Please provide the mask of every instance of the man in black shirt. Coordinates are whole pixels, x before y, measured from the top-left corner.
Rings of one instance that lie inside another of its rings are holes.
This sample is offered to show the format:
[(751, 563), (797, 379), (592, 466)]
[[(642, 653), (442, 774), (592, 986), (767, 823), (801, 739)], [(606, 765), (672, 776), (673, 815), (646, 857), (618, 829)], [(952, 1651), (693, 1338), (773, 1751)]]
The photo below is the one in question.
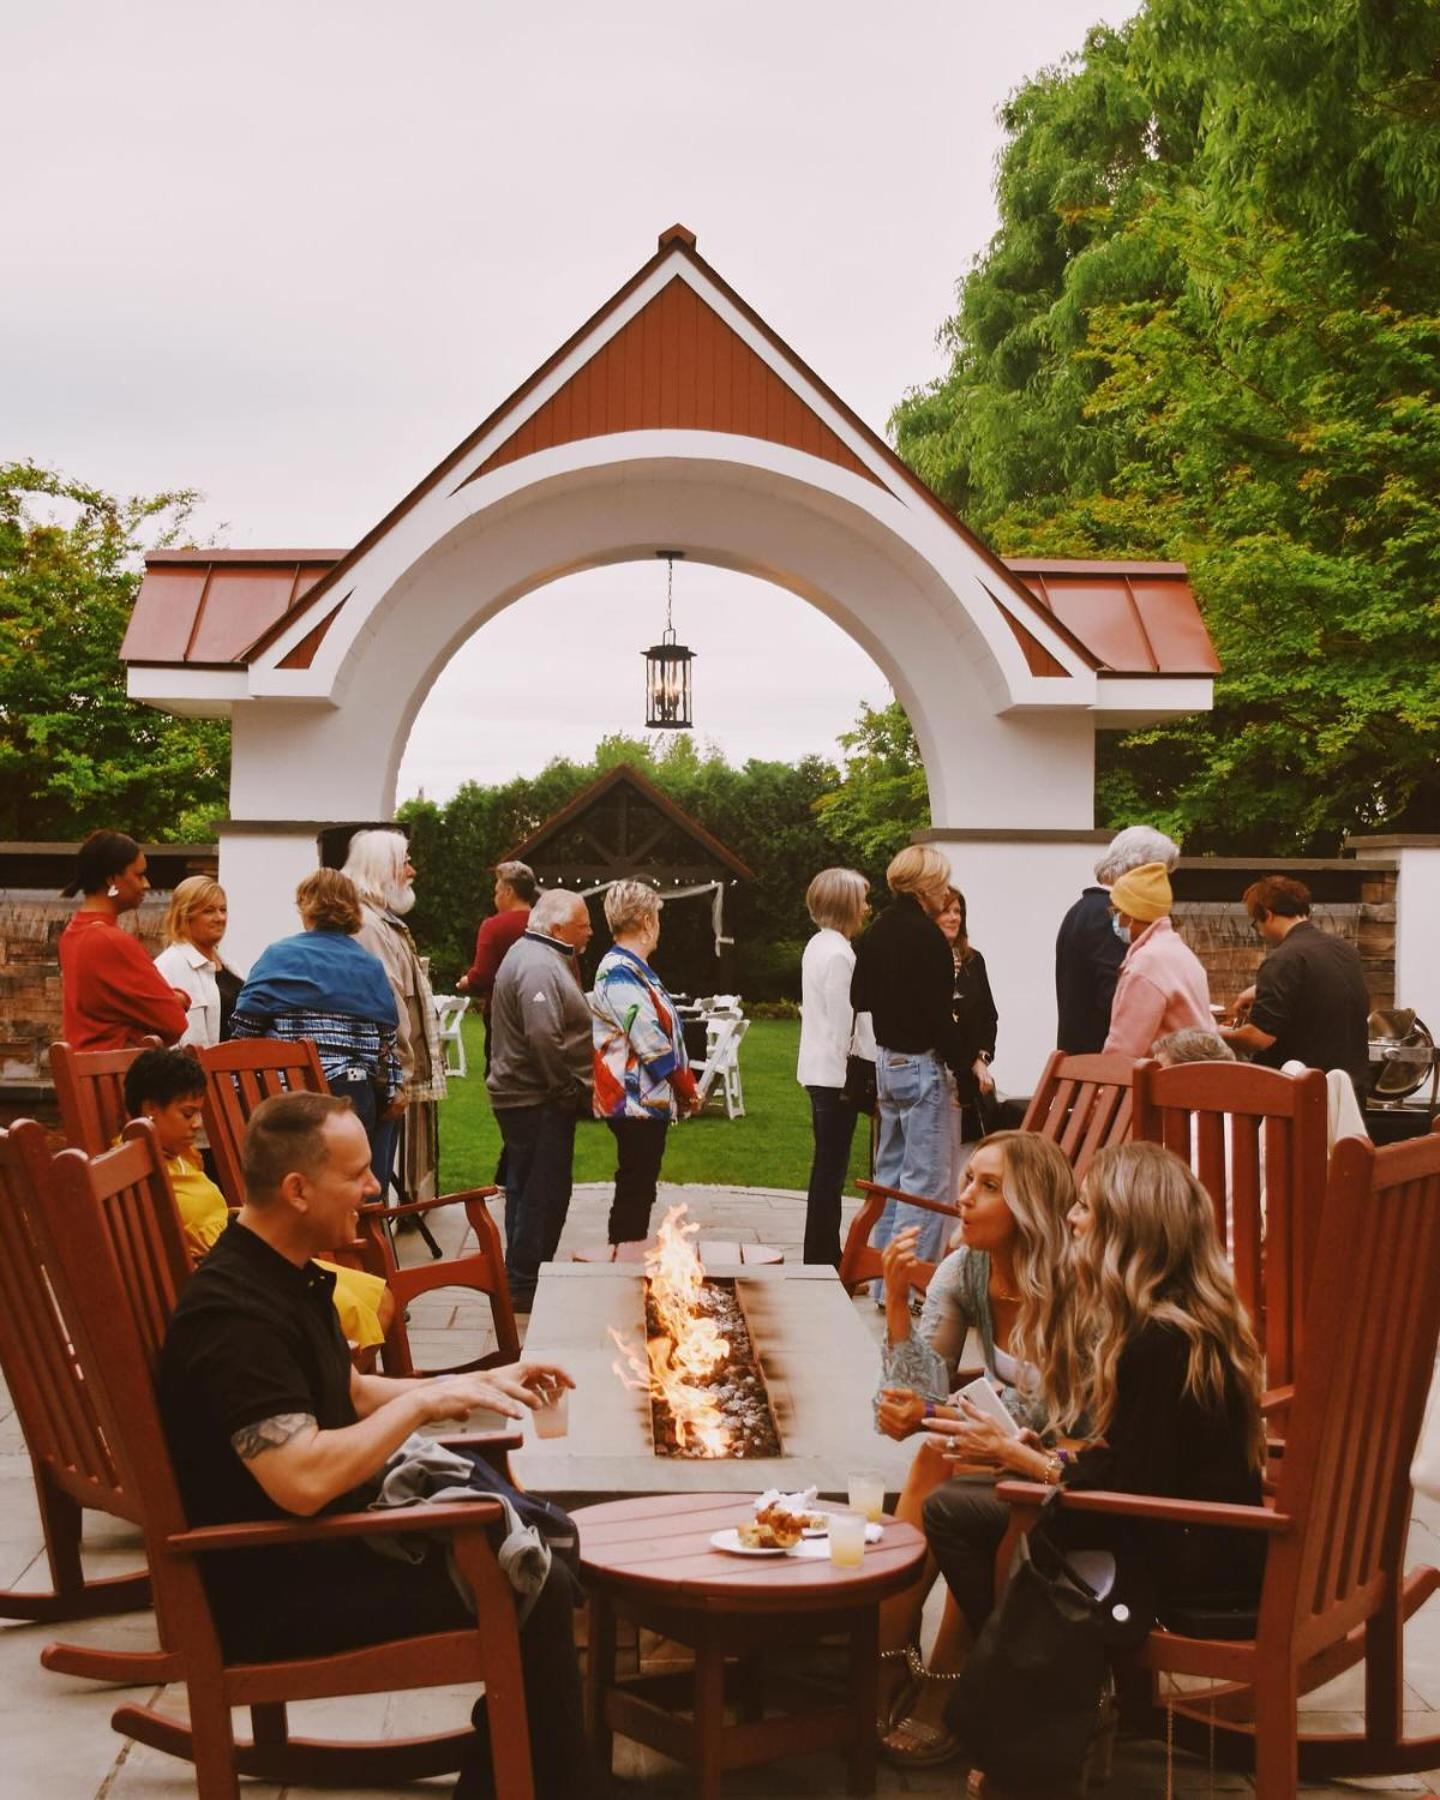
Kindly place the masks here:
[(1256, 931), (1270, 948), (1253, 986), (1240, 995), (1236, 1005), (1237, 1026), (1221, 1031), (1230, 1045), (1249, 1051), (1257, 1062), (1277, 1068), (1292, 1060), (1323, 1070), (1342, 1069), (1349, 1074), (1362, 1103), (1368, 1088), (1368, 1020), (1370, 1005), (1363, 964), (1355, 947), (1338, 936), (1320, 931), (1310, 920), (1310, 892), (1301, 882), (1275, 875), (1251, 885), (1243, 899)]
[(1128, 948), (1128, 940), (1115, 935), (1108, 888), (1124, 874), (1149, 862), (1159, 862), (1172, 869), (1180, 853), (1176, 843), (1150, 826), (1133, 826), (1118, 832), (1095, 865), (1096, 885), (1086, 887), (1062, 920), (1055, 945), (1055, 978), (1057, 1002), (1057, 1048), (1068, 1054), (1094, 1054), (1102, 1051), (1109, 1032), (1112, 1003), (1120, 966)]
[[(199, 1526), (363, 1509), (375, 1498), (388, 1460), (420, 1426), (487, 1408), (515, 1418), (572, 1383), (561, 1369), (533, 1363), (436, 1379), (396, 1380), (355, 1372), (331, 1302), (334, 1277), (310, 1258), (355, 1236), (358, 1207), (378, 1193), (365, 1132), (346, 1099), (293, 1093), (268, 1100), (253, 1115), (244, 1150), (246, 1203), (182, 1292), (161, 1354), (160, 1408), (190, 1524)], [(463, 1629), (470, 1619), (438, 1543), (418, 1565), (383, 1557), (362, 1540), (259, 1549), (215, 1557), (203, 1571), (223, 1645), (232, 1659), (259, 1660), (326, 1654), (422, 1633)], [(557, 1559), (522, 1629), (520, 1641), (537, 1794), (563, 1800), (590, 1792), (573, 1632), (574, 1580)], [(467, 1768), (456, 1796), (476, 1794), (488, 1759), (477, 1740), (475, 1768)], [(505, 1485), (476, 1459), (476, 1488)]]

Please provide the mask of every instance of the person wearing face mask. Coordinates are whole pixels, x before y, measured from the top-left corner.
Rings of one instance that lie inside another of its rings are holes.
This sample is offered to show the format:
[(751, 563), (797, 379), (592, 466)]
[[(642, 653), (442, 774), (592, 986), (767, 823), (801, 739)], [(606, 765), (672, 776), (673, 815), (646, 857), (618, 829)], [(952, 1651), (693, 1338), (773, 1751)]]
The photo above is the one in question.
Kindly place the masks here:
[(1213, 1030), (1208, 981), (1203, 965), (1174, 928), (1171, 918), (1173, 895), (1166, 865), (1156, 861), (1128, 871), (1113, 883), (1110, 893), (1114, 932), (1129, 944), (1119, 975), (1104, 1050), (1138, 1058), (1148, 1055), (1156, 1039), (1186, 1029)]
[(605, 1120), (616, 1141), (617, 1168), (607, 1236), (611, 1244), (644, 1240), (648, 1233), (670, 1121), (695, 1110), (698, 1098), (674, 1004), (650, 963), (660, 938), (661, 899), (657, 891), (641, 881), (618, 881), (605, 890), (604, 913), (615, 942), (600, 962), (589, 1001), (593, 1017), (594, 1111)]
[(72, 1049), (81, 1051), (126, 1049), (139, 1045), (148, 1035), (175, 1044), (186, 1032), (189, 997), (165, 980), (135, 936), (119, 927), (120, 914), (137, 909), (149, 889), (144, 852), (132, 837), (114, 830), (97, 830), (78, 849), (76, 879), (65, 891), (83, 893), (83, 901), (59, 938), (58, 955), (61, 971), (64, 1039)]

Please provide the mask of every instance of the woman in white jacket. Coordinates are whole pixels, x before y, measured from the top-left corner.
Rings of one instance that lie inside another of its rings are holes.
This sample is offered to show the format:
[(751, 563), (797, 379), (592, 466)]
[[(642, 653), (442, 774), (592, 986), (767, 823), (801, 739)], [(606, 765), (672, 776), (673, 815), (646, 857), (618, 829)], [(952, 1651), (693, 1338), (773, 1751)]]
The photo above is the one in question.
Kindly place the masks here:
[(797, 1079), (807, 1090), (811, 1103), (814, 1150), (808, 1188), (803, 1261), (838, 1265), (840, 1254), (841, 1197), (846, 1178), (858, 1112), (841, 1098), (849, 1054), (875, 1058), (875, 1042), (868, 1014), (855, 1014), (850, 1003), (850, 984), (856, 958), (851, 942), (869, 913), (867, 880), (856, 871), (834, 867), (817, 874), (806, 891), (806, 907), (818, 930), (808, 943), (802, 958), (802, 1016)]

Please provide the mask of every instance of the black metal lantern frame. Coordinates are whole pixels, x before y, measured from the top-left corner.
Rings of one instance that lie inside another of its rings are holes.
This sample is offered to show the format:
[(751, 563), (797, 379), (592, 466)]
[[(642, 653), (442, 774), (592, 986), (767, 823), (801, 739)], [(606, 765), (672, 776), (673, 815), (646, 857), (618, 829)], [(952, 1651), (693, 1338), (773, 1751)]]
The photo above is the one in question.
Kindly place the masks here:
[(661, 641), (644, 652), (646, 667), (646, 728), (661, 730), (693, 729), (691, 669), (694, 653), (686, 646), (677, 642), (672, 620), (674, 559), (682, 552), (661, 552), (667, 563), (667, 596), (666, 625)]

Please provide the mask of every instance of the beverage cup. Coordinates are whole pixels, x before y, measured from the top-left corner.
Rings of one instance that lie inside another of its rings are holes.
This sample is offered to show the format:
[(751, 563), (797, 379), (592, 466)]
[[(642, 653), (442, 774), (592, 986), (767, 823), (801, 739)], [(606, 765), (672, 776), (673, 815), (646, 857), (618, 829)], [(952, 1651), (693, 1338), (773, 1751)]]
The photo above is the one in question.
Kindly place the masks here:
[(565, 1437), (568, 1432), (568, 1390), (562, 1388), (552, 1402), (537, 1409), (533, 1415), (536, 1438), (551, 1439)]
[(883, 1476), (871, 1471), (859, 1471), (849, 1475), (847, 1479), (849, 1506), (869, 1522), (878, 1523), (883, 1515), (885, 1488)]
[(828, 1530), (830, 1560), (835, 1567), (858, 1568), (863, 1561), (866, 1521), (862, 1513), (832, 1511), (829, 1515)]

